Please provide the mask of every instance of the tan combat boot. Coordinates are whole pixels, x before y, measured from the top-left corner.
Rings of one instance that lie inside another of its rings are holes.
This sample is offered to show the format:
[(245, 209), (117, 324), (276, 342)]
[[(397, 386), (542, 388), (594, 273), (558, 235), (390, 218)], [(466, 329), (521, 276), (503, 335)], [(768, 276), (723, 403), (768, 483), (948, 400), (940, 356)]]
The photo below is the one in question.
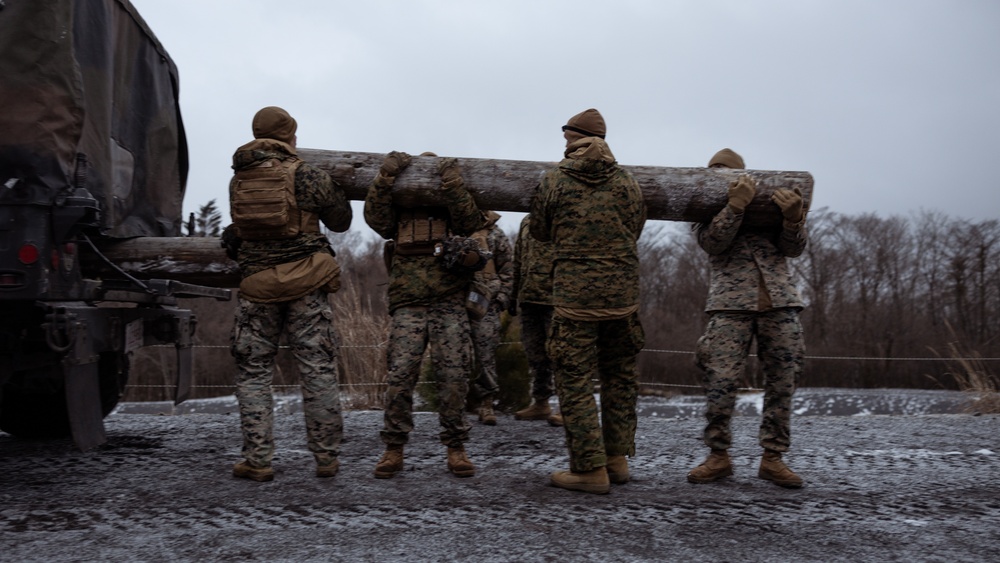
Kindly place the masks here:
[(553, 414), (547, 417), (547, 421), (550, 426), (559, 427), (564, 426), (564, 420), (562, 414)]
[(447, 466), (449, 471), (457, 477), (469, 477), (475, 475), (475, 468), (471, 461), (467, 458), (464, 448), (460, 447), (456, 448), (448, 447), (447, 452)]
[(493, 407), (493, 401), (491, 397), (484, 398), (478, 410), (478, 415), (479, 421), (486, 425), (493, 426), (497, 424), (497, 419)]
[(689, 472), (687, 476), (687, 480), (692, 483), (701, 484), (713, 482), (733, 474), (732, 466), (727, 450), (721, 449), (712, 449), (711, 452), (704, 462)]
[(551, 408), (546, 400), (541, 400), (535, 399), (529, 407), (515, 412), (514, 416), (515, 420), (546, 420), (552, 413)]
[(388, 445), (382, 457), (375, 467), (374, 473), (374, 477), (382, 479), (390, 478), (403, 469), (404, 465), (403, 460), (403, 445)]
[(270, 467), (264, 467), (260, 468), (254, 467), (245, 460), (234, 465), (233, 470), (233, 476), (237, 478), (247, 479), (260, 482), (272, 481), (274, 477), (274, 470)]
[(564, 489), (584, 492), (596, 494), (607, 494), (610, 490), (610, 482), (608, 473), (606, 467), (601, 467), (594, 470), (586, 472), (558, 471), (551, 474), (551, 484)]
[(627, 459), (623, 454), (618, 456), (609, 456), (607, 462), (606, 468), (610, 482), (614, 484), (625, 484), (630, 480), (630, 476)]
[(782, 456), (780, 452), (769, 450), (765, 450), (758, 473), (759, 478), (771, 481), (777, 485), (788, 488), (800, 488), (803, 484), (803, 480), (786, 466), (782, 460)]
[(339, 472), (339, 460), (335, 459), (331, 463), (323, 465), (318, 465), (316, 469), (316, 477), (325, 478), (333, 477)]

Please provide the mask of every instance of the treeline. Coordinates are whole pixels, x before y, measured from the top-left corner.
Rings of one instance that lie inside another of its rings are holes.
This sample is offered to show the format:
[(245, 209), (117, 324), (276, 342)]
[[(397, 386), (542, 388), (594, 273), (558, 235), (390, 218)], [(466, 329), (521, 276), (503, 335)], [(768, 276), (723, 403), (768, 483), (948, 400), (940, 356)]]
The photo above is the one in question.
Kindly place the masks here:
[[(912, 217), (849, 216), (821, 209), (809, 213), (809, 243), (803, 256), (791, 261), (807, 306), (802, 315), (808, 358), (802, 386), (819, 387), (953, 389), (985, 385), (995, 392), (1000, 362), (981, 359), (1000, 357), (1000, 221), (967, 221), (928, 211)], [(640, 380), (647, 390), (669, 393), (700, 393), (700, 373), (694, 366), (692, 352), (708, 318), (703, 311), (708, 289), (709, 269), (706, 253), (699, 248), (687, 224), (648, 222), (640, 243), (642, 306), (641, 315), (647, 338), (646, 349), (640, 356)], [(387, 274), (382, 259), (382, 242), (355, 231), (329, 235), (342, 267), (343, 289), (333, 296), (342, 343), (342, 379), (356, 408), (380, 405), (385, 372), (384, 357), (388, 326), (386, 299)], [(235, 365), (227, 352), (235, 304), (192, 299), (181, 304), (199, 314), (195, 375), (198, 397), (231, 394)], [(137, 355), (126, 400), (166, 399), (164, 390), (173, 379), (173, 349), (143, 349)], [(500, 348), (501, 365), (523, 366), (516, 322), (509, 325)], [(280, 371), (275, 384), (294, 386), (297, 381), (289, 353), (279, 354)], [(762, 382), (756, 360), (750, 359), (744, 387), (759, 388)], [(214, 222), (204, 217), (195, 219), (194, 236), (212, 236)], [(510, 373), (501, 376), (522, 385), (528, 374)]]

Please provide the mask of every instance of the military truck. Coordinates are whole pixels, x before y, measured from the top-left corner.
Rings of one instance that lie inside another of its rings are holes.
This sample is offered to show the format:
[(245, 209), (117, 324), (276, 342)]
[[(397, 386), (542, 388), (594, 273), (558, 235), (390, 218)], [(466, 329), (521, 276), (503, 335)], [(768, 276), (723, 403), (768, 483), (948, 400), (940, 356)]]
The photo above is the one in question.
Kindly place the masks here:
[[(177, 298), (195, 296), (229, 300), (231, 291), (165, 279), (141, 279), (104, 258), (101, 248), (106, 242), (144, 237), (179, 237), (188, 166), (187, 145), (178, 102), (178, 75), (175, 63), (128, 0), (0, 0), (0, 173), (0, 429), (18, 437), (45, 438), (71, 435), (81, 450), (106, 442), (103, 420), (117, 404), (128, 380), (132, 352), (143, 345), (172, 344), (177, 348), (178, 378), (174, 394), (176, 403), (187, 398), (191, 386), (193, 313), (177, 306)], [(87, 263), (103, 264), (100, 274), (88, 269)]]

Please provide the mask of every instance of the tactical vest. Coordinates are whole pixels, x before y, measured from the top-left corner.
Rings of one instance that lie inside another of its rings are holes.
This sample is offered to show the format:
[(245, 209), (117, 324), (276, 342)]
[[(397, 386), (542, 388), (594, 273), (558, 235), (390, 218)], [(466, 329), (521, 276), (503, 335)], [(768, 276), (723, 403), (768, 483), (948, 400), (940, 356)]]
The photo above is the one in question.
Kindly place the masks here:
[(447, 211), (442, 208), (419, 208), (402, 210), (400, 214), (395, 241), (395, 253), (401, 255), (434, 255), (436, 247), (448, 237), (448, 224)]
[(296, 156), (284, 160), (270, 159), (237, 171), (233, 180), (230, 198), (232, 220), (238, 229), (241, 238), (249, 241), (262, 240), (291, 239), (304, 232), (319, 232), (318, 217), (315, 213), (302, 210), (298, 207), (295, 192), (295, 173), (301, 161)]

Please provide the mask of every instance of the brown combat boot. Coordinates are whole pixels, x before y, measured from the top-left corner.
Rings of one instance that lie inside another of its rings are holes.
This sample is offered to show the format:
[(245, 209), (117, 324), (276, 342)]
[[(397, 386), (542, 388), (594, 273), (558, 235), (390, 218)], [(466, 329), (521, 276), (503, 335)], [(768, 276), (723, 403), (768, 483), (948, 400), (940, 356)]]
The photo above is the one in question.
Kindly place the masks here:
[(385, 479), (390, 478), (402, 470), (404, 466), (403, 459), (403, 445), (388, 445), (382, 457), (375, 467), (374, 474), (375, 478)]
[(524, 409), (515, 412), (514, 416), (515, 420), (545, 420), (552, 414), (552, 410), (547, 401), (547, 400), (534, 399), (532, 404)]
[(623, 454), (618, 456), (608, 456), (606, 468), (610, 482), (614, 484), (626, 484), (630, 479), (630, 474), (627, 459)]
[(788, 488), (800, 488), (803, 484), (803, 480), (786, 466), (782, 460), (782, 456), (780, 452), (769, 450), (765, 450), (758, 473), (759, 478), (771, 481), (777, 485)]
[(550, 426), (559, 427), (564, 426), (564, 420), (562, 414), (553, 414), (547, 417), (547, 421)]
[(608, 473), (605, 467), (600, 467), (594, 470), (586, 472), (558, 471), (551, 474), (551, 485), (565, 489), (596, 494), (607, 494), (610, 490), (610, 482)]
[(333, 477), (339, 472), (339, 460), (335, 459), (331, 463), (323, 465), (318, 465), (316, 469), (316, 477), (325, 478)]
[(713, 482), (733, 474), (732, 465), (726, 449), (712, 449), (711, 452), (704, 462), (689, 472), (687, 479), (690, 483), (703, 484)]
[(447, 452), (447, 466), (449, 471), (457, 477), (469, 477), (475, 475), (475, 468), (471, 461), (467, 458), (464, 448), (460, 447), (456, 448), (448, 447)]
[(264, 467), (260, 468), (254, 467), (245, 460), (234, 465), (233, 470), (233, 476), (237, 478), (247, 479), (260, 482), (272, 481), (274, 477), (274, 470), (270, 467)]
[(478, 410), (478, 415), (479, 421), (486, 425), (493, 426), (497, 424), (497, 418), (494, 411), (492, 398), (484, 398), (483, 401)]

